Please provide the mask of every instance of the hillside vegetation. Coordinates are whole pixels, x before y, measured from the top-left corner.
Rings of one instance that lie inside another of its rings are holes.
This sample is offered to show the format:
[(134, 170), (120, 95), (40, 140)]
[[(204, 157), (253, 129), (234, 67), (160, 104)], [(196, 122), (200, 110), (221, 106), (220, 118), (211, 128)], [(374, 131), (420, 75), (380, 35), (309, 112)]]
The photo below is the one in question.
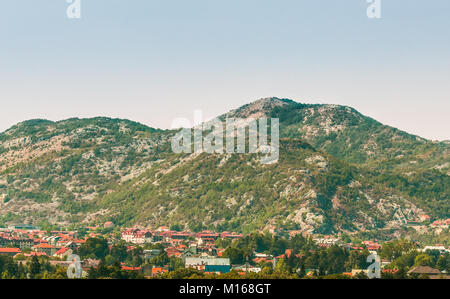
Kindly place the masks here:
[(257, 154), (173, 154), (170, 145), (174, 131), (152, 129), (144, 125), (126, 120), (104, 118), (82, 119), (71, 119), (59, 122), (36, 120), (23, 122), (0, 134), (0, 224), (23, 223), (48, 223), (66, 226), (76, 224), (100, 224), (110, 219), (117, 225), (177, 225), (196, 231), (204, 228), (248, 232), (274, 226), (314, 233), (351, 232), (396, 229), (427, 214), (434, 219), (449, 218), (450, 172), (449, 143), (429, 141), (382, 124), (348, 107), (333, 105), (317, 105), (301, 104), (285, 99), (270, 98), (256, 101), (221, 116), (239, 118), (280, 117), (280, 161), (274, 165), (261, 165)]

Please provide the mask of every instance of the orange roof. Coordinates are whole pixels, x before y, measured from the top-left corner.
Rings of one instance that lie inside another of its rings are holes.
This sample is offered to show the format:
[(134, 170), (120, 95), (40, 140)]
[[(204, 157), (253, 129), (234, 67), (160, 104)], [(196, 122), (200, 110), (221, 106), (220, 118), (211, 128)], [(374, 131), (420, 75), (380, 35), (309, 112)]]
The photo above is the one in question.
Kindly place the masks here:
[(122, 266), (122, 270), (131, 271), (139, 271), (142, 269), (139, 267), (132, 267)]
[(271, 262), (271, 260), (267, 258), (263, 257), (258, 257), (252, 260), (256, 263), (264, 262), (268, 263), (266, 262)]
[(63, 254), (69, 250), (69, 248), (62, 248), (58, 250), (55, 254), (55, 255), (59, 255)]
[(43, 248), (51, 249), (55, 248), (54, 246), (46, 243), (43, 243), (39, 244), (33, 247), (36, 248), (41, 248), (45, 249)]
[(157, 274), (165, 272), (168, 272), (168, 269), (164, 269), (161, 267), (154, 267), (156, 268), (152, 268), (152, 272), (153, 274)]
[(18, 248), (0, 248), (0, 253), (21, 253), (21, 250)]

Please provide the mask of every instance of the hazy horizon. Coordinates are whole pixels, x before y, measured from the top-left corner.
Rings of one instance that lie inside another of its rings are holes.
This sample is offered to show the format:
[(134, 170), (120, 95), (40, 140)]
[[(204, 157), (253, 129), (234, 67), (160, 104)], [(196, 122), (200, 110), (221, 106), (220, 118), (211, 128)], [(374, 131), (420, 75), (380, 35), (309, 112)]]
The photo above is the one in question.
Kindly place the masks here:
[(68, 19), (66, 15), (66, 0), (18, 0), (4, 2), (0, 11), (0, 103), (0, 133), (22, 121), (39, 118), (55, 121), (76, 117), (87, 118), (98, 116), (127, 119), (157, 128), (169, 128), (173, 119), (179, 117), (193, 118), (193, 110), (204, 110), (204, 118), (211, 118), (261, 98), (270, 97), (288, 98), (303, 103), (347, 105), (382, 123), (431, 140), (450, 140), (450, 135), (450, 23), (450, 2), (443, 0), (425, 2), (418, 0), (382, 1), (382, 19), (368, 19), (366, 13), (368, 3), (364, 0), (351, 0), (340, 3), (330, 0), (304, 1), (299, 0), (191, 1), (172, 0), (168, 1), (142, 0), (124, 1), (106, 0), (82, 0), (82, 19)]

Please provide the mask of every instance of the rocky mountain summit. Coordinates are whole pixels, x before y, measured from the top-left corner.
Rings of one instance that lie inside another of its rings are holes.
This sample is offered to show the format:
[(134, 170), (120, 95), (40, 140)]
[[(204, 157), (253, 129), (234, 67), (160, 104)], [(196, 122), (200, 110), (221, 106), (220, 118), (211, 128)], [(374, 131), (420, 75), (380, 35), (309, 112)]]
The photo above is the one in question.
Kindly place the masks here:
[(118, 225), (142, 225), (177, 224), (193, 230), (206, 228), (247, 232), (273, 226), (313, 233), (354, 232), (397, 229), (428, 214), (433, 219), (449, 218), (450, 200), (450, 144), (446, 142), (433, 142), (382, 124), (346, 106), (301, 104), (287, 99), (267, 98), (256, 101), (220, 116), (246, 119), (266, 117), (280, 118), (280, 159), (276, 165), (261, 165), (256, 154), (174, 154), (171, 149), (171, 139), (176, 131), (153, 129), (133, 121), (105, 118), (73, 119), (57, 122), (34, 120), (21, 123), (0, 134), (0, 224), (20, 223), (47, 224), (66, 226), (81, 224), (95, 224), (111, 221)]

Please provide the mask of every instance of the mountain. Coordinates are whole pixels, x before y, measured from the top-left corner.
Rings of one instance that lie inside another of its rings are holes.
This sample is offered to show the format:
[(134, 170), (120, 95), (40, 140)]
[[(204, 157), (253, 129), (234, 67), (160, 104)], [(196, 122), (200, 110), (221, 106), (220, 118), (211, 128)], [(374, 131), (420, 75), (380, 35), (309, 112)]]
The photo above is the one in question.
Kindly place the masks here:
[(153, 163), (158, 160), (162, 153), (169, 152), (167, 132), (153, 129), (131, 121), (105, 118), (96, 118), (92, 119), (71, 119), (59, 122), (52, 122), (44, 120), (33, 120), (18, 124), (0, 135), (0, 193), (2, 222), (34, 222), (38, 220), (46, 220), (53, 223), (72, 223), (78, 221), (77, 213), (84, 212), (86, 203), (113, 190), (116, 185), (143, 172)]
[(171, 151), (171, 139), (176, 131), (153, 129), (141, 124), (126, 120), (104, 118), (82, 119), (71, 119), (59, 122), (36, 120), (23, 122), (0, 134), (0, 224), (19, 223), (70, 225), (100, 224), (110, 219), (117, 225), (177, 225), (194, 230), (205, 228), (246, 232), (275, 226), (315, 233), (352, 232), (397, 229), (427, 214), (436, 219), (449, 218), (450, 172), (449, 143), (429, 141), (381, 124), (349, 107), (333, 105), (316, 105), (302, 104), (286, 99), (269, 98), (256, 101), (220, 116), (240, 118), (276, 117), (280, 119), (280, 160), (277, 164), (265, 165), (259, 163), (258, 154), (176, 154)]
[(415, 164), (420, 161), (420, 166), (435, 166), (448, 172), (450, 168), (450, 164), (445, 164), (445, 160), (448, 161), (450, 155), (448, 142), (433, 142), (417, 136), (412, 135), (389, 126), (384, 125), (371, 118), (361, 114), (351, 107), (336, 105), (304, 104), (298, 103), (288, 99), (270, 98), (265, 98), (243, 106), (226, 114), (222, 117), (248, 118), (261, 117), (272, 117), (280, 119), (281, 136), (287, 138), (300, 138), (308, 142), (316, 148), (347, 162), (357, 164), (369, 164), (373, 166), (396, 168), (408, 168), (407, 164)]

